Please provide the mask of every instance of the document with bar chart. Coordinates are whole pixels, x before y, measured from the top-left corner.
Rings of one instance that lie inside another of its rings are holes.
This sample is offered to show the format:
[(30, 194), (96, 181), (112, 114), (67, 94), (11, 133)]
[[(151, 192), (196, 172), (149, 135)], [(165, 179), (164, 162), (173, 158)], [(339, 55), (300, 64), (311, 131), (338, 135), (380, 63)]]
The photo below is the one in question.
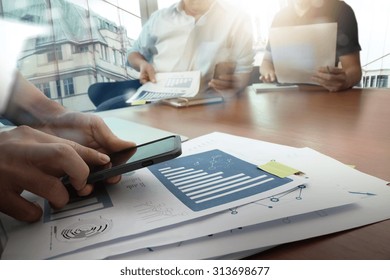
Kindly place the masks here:
[(183, 203), (193, 211), (199, 211), (229, 203), (251, 196), (269, 191), (292, 181), (290, 178), (280, 178), (259, 169), (254, 165), (232, 156), (219, 150), (213, 150), (173, 160), (149, 167), (153, 174)]
[(130, 104), (136, 101), (150, 101), (150, 102), (168, 99), (177, 98), (185, 98), (194, 97), (198, 93), (200, 85), (200, 80), (201, 76), (200, 71), (188, 71), (184, 72), (156, 73), (156, 83), (148, 82), (146, 83), (137, 90), (135, 94), (130, 97), (126, 102)]
[(40, 204), (43, 209), (43, 216), (40, 222), (25, 226), (18, 226), (13, 230), (7, 232), (9, 238), (3, 257), (14, 259), (41, 259), (54, 258), (107, 243), (114, 244), (125, 238), (131, 239), (149, 232), (190, 222), (202, 217), (218, 213), (267, 198), (275, 198), (282, 194), (295, 189), (306, 182), (297, 176), (282, 178), (269, 174), (258, 168), (254, 162), (247, 161), (248, 156), (236, 156), (220, 147), (197, 152), (129, 173), (123, 174), (121, 182), (115, 185), (95, 187), (95, 191), (90, 196), (74, 198), (62, 209), (52, 209), (48, 202), (34, 195), (27, 198)]

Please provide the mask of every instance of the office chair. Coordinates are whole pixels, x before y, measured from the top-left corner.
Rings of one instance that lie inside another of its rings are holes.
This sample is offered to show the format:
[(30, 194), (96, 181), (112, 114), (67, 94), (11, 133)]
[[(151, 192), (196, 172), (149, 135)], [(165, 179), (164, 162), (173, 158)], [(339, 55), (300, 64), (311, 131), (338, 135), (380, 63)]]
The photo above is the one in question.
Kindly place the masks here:
[(90, 99), (95, 106), (97, 111), (101, 111), (118, 108), (127, 106), (125, 102), (123, 103), (124, 98), (128, 98), (131, 93), (136, 91), (142, 84), (138, 80), (125, 80), (127, 81), (107, 82), (101, 82), (90, 85), (88, 89), (88, 95)]

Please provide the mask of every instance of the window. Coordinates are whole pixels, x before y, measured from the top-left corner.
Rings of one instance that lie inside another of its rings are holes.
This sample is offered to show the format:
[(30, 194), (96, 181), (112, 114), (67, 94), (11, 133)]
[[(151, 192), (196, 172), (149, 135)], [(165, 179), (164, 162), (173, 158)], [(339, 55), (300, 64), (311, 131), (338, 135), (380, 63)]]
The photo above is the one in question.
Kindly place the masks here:
[(368, 87), (369, 81), (369, 77), (368, 76), (364, 76), (363, 79), (363, 87)]
[(370, 76), (371, 80), (370, 78), (370, 87), (375, 87), (376, 83), (375, 84), (376, 80), (376, 76)]
[(108, 50), (107, 46), (103, 45), (101, 47), (101, 58), (106, 61), (108, 61)]
[[(122, 62), (120, 52), (125, 53), (142, 28), (141, 21), (140, 5), (147, 5), (145, 0), (28, 0), (21, 1), (8, 0), (0, 0), (0, 16), (10, 20), (21, 21), (27, 23), (42, 24), (48, 32), (25, 43), (25, 48), (20, 55), (20, 59), (17, 64), (21, 73), (29, 80), (38, 81), (46, 81), (47, 85), (37, 81), (37, 87), (47, 95), (63, 104), (69, 108), (81, 111), (88, 111), (94, 109), (86, 94), (87, 89), (90, 84), (96, 82), (99, 75), (108, 75), (115, 80), (124, 80), (130, 78), (132, 73)], [(116, 64), (116, 68), (108, 63), (101, 63), (101, 60)], [(81, 102), (73, 102), (72, 98), (76, 98)]]
[(73, 52), (76, 53), (87, 53), (89, 50), (89, 46), (87, 45), (78, 45), (73, 47)]
[(69, 79), (64, 79), (63, 81), (64, 85), (64, 89), (65, 95), (66, 96), (74, 95), (75, 93), (74, 89), (73, 78), (67, 78)]
[(377, 82), (376, 86), (379, 88), (384, 88), (388, 87), (388, 76), (386, 75), (378, 75), (377, 78)]
[(63, 58), (62, 53), (61, 46), (57, 46), (53, 48), (55, 49), (47, 53), (48, 62), (54, 62), (52, 61), (62, 60)]
[(112, 60), (111, 60), (116, 66), (118, 64), (117, 57), (117, 50), (113, 49), (112, 52)]
[(60, 97), (58, 98), (62, 97), (61, 85), (61, 81), (60, 80), (56, 80), (56, 87), (57, 93), (57, 97)]
[(36, 87), (42, 91), (48, 98), (51, 98), (50, 85), (49, 83), (43, 83), (39, 84), (36, 84)]
[[(48, 34), (29, 41), (25, 49), (20, 55), (20, 72), (29, 80), (47, 81), (47, 77), (53, 77), (51, 82), (52, 87), (51, 98), (58, 98), (60, 102), (66, 96), (63, 81), (55, 81), (60, 77), (73, 78), (73, 82), (77, 81), (81, 85), (73, 86), (73, 95), (85, 95), (89, 85), (81, 84), (96, 82), (97, 75), (108, 75), (115, 80), (123, 80), (134, 76), (134, 72), (124, 64), (127, 62), (126, 51), (138, 36), (142, 28), (142, 24), (154, 10), (168, 6), (180, 0), (46, 0), (26, 0), (22, 1), (8, 0), (0, 0), (0, 16), (8, 19), (43, 25), (48, 28)], [(359, 25), (359, 37), (362, 48), (361, 57), (364, 72), (372, 75), (385, 73), (381, 69), (390, 69), (389, 60), (385, 62), (382, 58), (389, 50), (387, 46), (390, 36), (390, 23), (388, 16), (390, 1), (384, 0), (363, 1), (359, 0), (344, 0), (354, 9)], [(252, 20), (255, 43), (254, 49), (257, 53), (255, 64), (259, 64), (262, 58), (261, 53), (267, 40), (269, 28), (275, 13), (290, 0), (271, 1), (267, 0), (228, 0), (232, 4), (242, 6), (250, 15)], [(372, 84), (369, 76), (363, 81), (365, 86), (389, 86), (388, 77), (378, 77)], [(101, 63), (101, 59), (114, 64), (112, 49), (117, 50), (116, 57), (117, 67), (112, 67), (107, 63)], [(85, 102), (85, 111), (94, 109), (89, 102)], [(73, 55), (86, 53), (75, 59)], [(73, 102), (69, 102), (69, 108), (73, 109)], [(78, 103), (77, 111), (81, 109)], [(67, 91), (71, 92), (68, 86)]]

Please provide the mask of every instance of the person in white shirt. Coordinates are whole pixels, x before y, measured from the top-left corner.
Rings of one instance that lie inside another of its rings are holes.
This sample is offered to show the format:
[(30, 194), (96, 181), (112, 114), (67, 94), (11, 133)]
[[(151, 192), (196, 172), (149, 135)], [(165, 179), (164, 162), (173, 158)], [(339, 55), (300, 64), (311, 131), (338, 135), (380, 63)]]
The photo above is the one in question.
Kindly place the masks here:
[[(251, 21), (249, 16), (241, 10), (221, 0), (183, 0), (167, 8), (159, 10), (152, 14), (150, 18), (143, 28), (140, 35), (129, 52), (128, 59), (129, 65), (140, 72), (140, 78), (138, 82), (142, 84), (149, 81), (155, 82), (155, 72), (177, 72), (199, 70), (201, 74), (200, 94), (204, 93), (211, 89), (215, 91), (226, 93), (237, 93), (241, 91), (247, 86), (252, 68), (254, 53), (252, 48), (253, 40)], [(106, 110), (126, 106), (125, 102), (126, 98), (111, 96), (107, 96), (108, 100), (99, 106), (97, 110)], [(213, 77), (215, 65), (221, 62), (232, 62), (235, 66), (234, 73)]]

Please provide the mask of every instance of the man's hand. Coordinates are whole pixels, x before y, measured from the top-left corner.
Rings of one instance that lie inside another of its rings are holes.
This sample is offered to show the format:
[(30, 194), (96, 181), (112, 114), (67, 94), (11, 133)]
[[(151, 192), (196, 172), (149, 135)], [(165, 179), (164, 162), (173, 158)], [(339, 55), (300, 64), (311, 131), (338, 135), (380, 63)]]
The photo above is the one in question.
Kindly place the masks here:
[(332, 92), (340, 91), (349, 87), (348, 85), (347, 76), (344, 70), (336, 67), (320, 67), (317, 72), (313, 75), (312, 80)]
[(0, 158), (0, 211), (5, 213), (19, 220), (31, 222), (39, 220), (42, 214), (42, 209), (36, 204), (27, 200), (20, 195), (25, 190), (47, 199), (54, 208), (60, 208), (66, 205), (69, 199), (68, 192), (60, 180), (64, 175), (68, 175), (71, 183), (78, 193), (85, 195), (91, 192), (92, 186), (86, 185), (86, 181), (89, 174), (89, 165), (103, 165), (108, 164), (110, 160), (108, 156), (97, 151), (83, 146), (73, 141), (63, 139), (31, 128), (26, 126), (21, 126), (10, 131), (0, 133), (0, 148), (2, 155)]
[(209, 87), (210, 87), (217, 91), (224, 91), (235, 90), (237, 87), (238, 80), (236, 76), (233, 74), (224, 74), (222, 75), (221, 75), (212, 79), (209, 83)]
[(144, 84), (149, 81), (153, 83), (156, 83), (156, 79), (155, 75), (156, 75), (154, 67), (150, 64), (145, 61), (146, 62), (141, 63), (140, 68), (140, 80), (141, 84)]
[[(96, 150), (106, 154), (110, 154), (136, 145), (135, 143), (123, 140), (114, 135), (109, 128), (101, 118), (95, 115), (75, 112), (67, 112), (49, 120), (44, 126), (36, 127), (38, 129), (59, 137), (73, 141), (79, 144)], [(120, 181), (121, 176), (117, 176), (109, 179), (107, 182), (112, 184)]]

